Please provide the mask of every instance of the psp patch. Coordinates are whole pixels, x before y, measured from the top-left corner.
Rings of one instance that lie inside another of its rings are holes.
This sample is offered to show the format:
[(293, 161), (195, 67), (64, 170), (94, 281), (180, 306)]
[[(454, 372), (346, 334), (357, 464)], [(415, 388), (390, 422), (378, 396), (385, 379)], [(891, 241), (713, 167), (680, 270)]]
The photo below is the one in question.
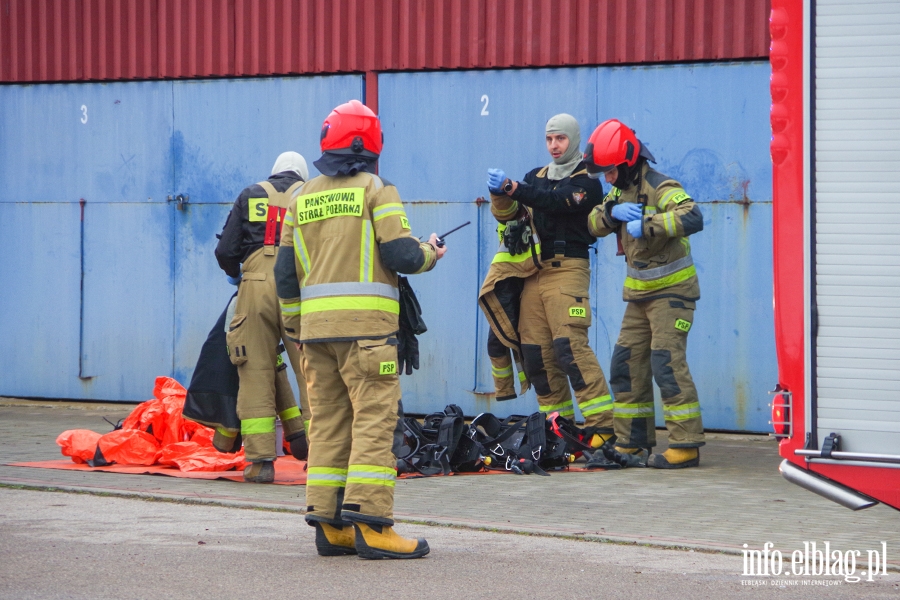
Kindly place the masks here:
[(681, 331), (685, 332), (689, 332), (692, 325), (691, 322), (687, 321), (683, 319), (677, 319), (675, 323), (675, 328)]
[(391, 375), (396, 374), (396, 361), (387, 361), (380, 363), (379, 375)]
[(583, 307), (569, 307), (569, 313), (570, 317), (586, 318), (586, 309)]

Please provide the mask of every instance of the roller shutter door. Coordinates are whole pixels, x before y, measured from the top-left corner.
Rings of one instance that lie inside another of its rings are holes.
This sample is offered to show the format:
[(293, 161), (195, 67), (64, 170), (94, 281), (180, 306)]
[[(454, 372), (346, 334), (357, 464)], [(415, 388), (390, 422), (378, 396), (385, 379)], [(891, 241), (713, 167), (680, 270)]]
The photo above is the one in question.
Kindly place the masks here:
[(900, 455), (900, 2), (857, 2), (818, 0), (815, 4), (814, 72), (815, 200), (814, 208), (815, 248), (815, 300), (818, 311), (818, 328), (815, 340), (818, 445), (831, 432), (841, 433), (843, 451)]

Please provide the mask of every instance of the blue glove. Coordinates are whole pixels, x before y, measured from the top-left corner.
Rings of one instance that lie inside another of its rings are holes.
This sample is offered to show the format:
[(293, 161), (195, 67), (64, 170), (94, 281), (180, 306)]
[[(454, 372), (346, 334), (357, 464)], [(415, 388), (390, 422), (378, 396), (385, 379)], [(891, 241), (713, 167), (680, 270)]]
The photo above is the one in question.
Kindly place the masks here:
[(490, 192), (498, 195), (504, 193), (502, 187), (507, 178), (507, 177), (503, 170), (499, 169), (488, 169), (488, 187)]
[(616, 219), (622, 222), (628, 223), (636, 219), (640, 219), (642, 215), (642, 210), (641, 205), (633, 203), (621, 203), (613, 206), (611, 210), (611, 216)]
[(242, 277), (240, 274), (236, 277), (226, 276), (227, 281), (232, 285), (237, 286), (240, 282)]
[(642, 219), (638, 219), (627, 222), (626, 226), (628, 232), (632, 237), (637, 238), (642, 238), (643, 234), (642, 227), (643, 224)]

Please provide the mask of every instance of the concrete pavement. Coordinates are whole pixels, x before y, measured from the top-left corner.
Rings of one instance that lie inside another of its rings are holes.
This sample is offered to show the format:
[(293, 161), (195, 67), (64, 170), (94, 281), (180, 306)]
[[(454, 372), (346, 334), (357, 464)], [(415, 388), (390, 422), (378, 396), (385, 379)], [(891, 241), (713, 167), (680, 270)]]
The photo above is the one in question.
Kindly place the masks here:
[[(761, 551), (767, 542), (786, 556), (812, 542), (845, 552), (881, 549), (885, 541), (891, 566), (900, 565), (900, 512), (881, 505), (855, 513), (785, 482), (776, 469), (779, 462), (775, 442), (766, 436), (714, 435), (701, 451), (701, 468), (667, 472), (641, 468), (614, 472), (555, 473), (550, 477), (502, 475), (431, 478), (398, 481), (396, 489), (396, 518), (406, 523), (447, 525), (465, 529), (430, 529), (429, 539), (467, 530), (539, 534), (543, 539), (498, 537), (527, 541), (526, 545), (550, 543), (542, 537), (561, 537), (560, 543), (574, 540), (612, 542), (646, 547), (675, 548), (730, 554), (725, 560), (732, 574), (722, 581), (741, 581), (743, 544)], [(305, 505), (303, 486), (273, 486), (93, 472), (79, 472), (0, 466), (0, 485), (91, 492), (202, 504), (300, 512)], [(85, 428), (103, 432), (112, 429), (101, 417), (114, 422), (129, 413), (134, 405), (59, 403), (0, 400), (0, 464), (60, 458), (54, 439), (64, 429)], [(894, 585), (899, 577), (894, 573), (870, 585)], [(486, 542), (484, 559), (492, 563), (490, 543)], [(622, 549), (622, 545), (599, 545), (590, 547)], [(843, 594), (864, 588), (843, 586)], [(312, 531), (300, 526), (298, 535), (308, 535)], [(738, 586), (741, 593), (751, 588)]]

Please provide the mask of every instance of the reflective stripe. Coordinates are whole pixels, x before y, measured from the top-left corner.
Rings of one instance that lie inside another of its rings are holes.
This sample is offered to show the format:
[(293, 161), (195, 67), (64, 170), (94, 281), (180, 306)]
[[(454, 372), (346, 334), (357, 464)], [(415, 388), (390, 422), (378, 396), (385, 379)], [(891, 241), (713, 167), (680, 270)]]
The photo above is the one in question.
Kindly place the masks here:
[(674, 237), (676, 233), (675, 214), (670, 212), (663, 214), (663, 221), (665, 228), (667, 232), (670, 237)]
[(374, 282), (339, 282), (335, 283), (318, 284), (300, 288), (302, 301), (331, 296), (353, 296), (364, 295), (379, 296), (399, 301), (399, 290), (390, 284)]
[(284, 219), (283, 224), (286, 225), (293, 227), (294, 223), (293, 213), (289, 212), (285, 215)]
[(664, 407), (664, 418), (668, 421), (681, 421), (695, 418), (699, 418), (701, 414), (699, 402), (692, 403), (681, 405), (674, 409), (669, 409)]
[(405, 211), (402, 203), (388, 203), (376, 207), (372, 212), (374, 221), (376, 222), (390, 215), (396, 214), (405, 216)]
[(278, 414), (280, 421), (285, 421), (296, 418), (300, 417), (301, 413), (299, 407), (294, 406), (287, 409)]
[(308, 467), (307, 472), (307, 486), (345, 487), (347, 480), (347, 469), (334, 468), (328, 467)]
[(540, 412), (545, 413), (558, 412), (560, 416), (566, 417), (574, 415), (574, 406), (571, 400), (566, 402), (554, 405), (546, 406), (539, 406)]
[(518, 373), (518, 377), (519, 381), (524, 383), (526, 380), (526, 376), (524, 372), (523, 371), (519, 371)]
[(627, 288), (640, 291), (655, 290), (671, 286), (691, 278), (696, 275), (696, 268), (692, 265), (687, 268), (665, 277), (651, 281), (641, 281), (627, 276), (624, 285)]
[(295, 316), (301, 314), (301, 303), (299, 302), (287, 303), (283, 301), (279, 300), (281, 307), (281, 311), (283, 315), (290, 316)]
[(613, 410), (613, 401), (610, 395), (605, 395), (587, 401), (579, 402), (579, 407), (583, 416), (587, 416), (598, 413)]
[(614, 403), (614, 418), (634, 418), (653, 417), (655, 414), (653, 403)]
[(347, 478), (347, 484), (359, 484), (376, 485), (390, 487), (395, 487), (396, 471), (394, 468), (369, 465), (350, 465)]
[(519, 206), (517, 201), (513, 201), (509, 209), (504, 210), (496, 208), (494, 210), (495, 215), (499, 218), (503, 218), (511, 216), (518, 212)]
[(627, 268), (627, 274), (630, 278), (643, 281), (648, 281), (657, 279), (664, 277), (689, 266), (693, 265), (692, 256), (688, 255), (668, 264), (658, 267), (650, 269), (639, 270), (629, 266)]
[(359, 280), (363, 282), (373, 281), (374, 263), (371, 258), (374, 245), (374, 230), (371, 222), (364, 219), (361, 230), (360, 255), (360, 273)]
[[(501, 245), (501, 249), (497, 253), (492, 260), (492, 264), (497, 263), (518, 263), (533, 258), (530, 250), (514, 256), (510, 254), (504, 245)], [(534, 250), (536, 255), (540, 257), (541, 251), (541, 247), (539, 243), (535, 243)]]
[(316, 312), (335, 310), (377, 310), (399, 315), (399, 301), (375, 296), (346, 296), (344, 297), (329, 297), (302, 301), (300, 315), (304, 315)]
[(231, 438), (235, 438), (237, 436), (237, 432), (230, 431), (221, 427), (217, 427), (216, 430), (217, 433), (225, 437)]
[(294, 245), (295, 253), (299, 260), (304, 270), (304, 278), (310, 274), (310, 263), (307, 249), (299, 226), (294, 229)]
[(667, 205), (671, 202), (678, 204), (692, 198), (690, 197), (683, 188), (675, 188), (666, 193), (663, 197), (657, 204), (660, 210), (664, 210)]
[(258, 418), (241, 420), (241, 431), (242, 435), (248, 435), (274, 433), (275, 431), (275, 417), (264, 417), (262, 418)]
[(500, 369), (492, 366), (491, 368), (493, 376), (500, 378), (506, 378), (512, 376), (512, 367), (510, 366)]

